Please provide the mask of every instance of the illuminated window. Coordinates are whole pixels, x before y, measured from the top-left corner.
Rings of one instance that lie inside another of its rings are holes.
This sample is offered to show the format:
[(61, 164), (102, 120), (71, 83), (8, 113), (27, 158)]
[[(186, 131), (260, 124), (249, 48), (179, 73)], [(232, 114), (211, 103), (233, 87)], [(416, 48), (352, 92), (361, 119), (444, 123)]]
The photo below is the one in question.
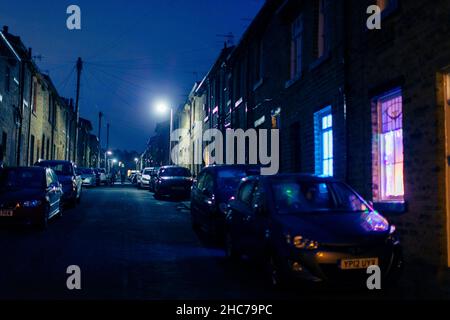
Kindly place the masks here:
[(303, 27), (303, 16), (301, 15), (292, 23), (291, 30), (291, 79), (294, 79), (300, 76), (302, 71), (302, 49)]
[(400, 90), (396, 90), (378, 98), (376, 101), (378, 116), (378, 159), (379, 191), (378, 200), (385, 201), (403, 201), (404, 195), (404, 176), (403, 171), (404, 167), (403, 146), (403, 129), (402, 125), (403, 121), (402, 112), (402, 96)]
[(328, 106), (315, 114), (315, 155), (316, 163), (315, 167), (317, 175), (332, 176), (334, 172), (333, 155), (333, 128), (332, 113), (331, 106)]

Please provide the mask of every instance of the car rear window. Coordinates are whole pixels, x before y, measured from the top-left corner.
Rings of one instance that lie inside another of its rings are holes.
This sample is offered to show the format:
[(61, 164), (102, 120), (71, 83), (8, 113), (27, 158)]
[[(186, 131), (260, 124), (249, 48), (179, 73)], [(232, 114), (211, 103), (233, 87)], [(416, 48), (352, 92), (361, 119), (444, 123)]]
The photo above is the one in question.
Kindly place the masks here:
[(38, 166), (43, 167), (52, 168), (57, 175), (65, 176), (69, 176), (73, 175), (73, 171), (72, 166), (70, 163), (61, 163), (45, 162), (42, 162), (38, 163)]
[(23, 168), (19, 168), (15, 169), (0, 170), (0, 189), (17, 188), (40, 188), (44, 187), (44, 180), (43, 171)]
[(162, 176), (171, 176), (186, 177), (190, 177), (191, 175), (190, 171), (186, 168), (179, 167), (176, 167), (172, 168), (164, 168), (160, 170), (159, 175)]

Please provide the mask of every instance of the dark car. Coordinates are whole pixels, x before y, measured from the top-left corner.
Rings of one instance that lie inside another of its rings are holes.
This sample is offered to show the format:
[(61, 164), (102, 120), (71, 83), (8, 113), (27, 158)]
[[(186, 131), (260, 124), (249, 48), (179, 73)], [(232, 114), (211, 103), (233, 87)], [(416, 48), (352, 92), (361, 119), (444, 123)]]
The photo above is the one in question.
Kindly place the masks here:
[(226, 252), (229, 257), (239, 257), (243, 254), (261, 260), (267, 271), (267, 278), (274, 284), (287, 283), (288, 280), (299, 279), (317, 282), (341, 282), (366, 284), (368, 266), (379, 265), (383, 278), (396, 279), (402, 266), (401, 246), (395, 235), (395, 228), (367, 202), (347, 185), (331, 178), (323, 178), (305, 175), (277, 175), (246, 178), (240, 185), (236, 195), (229, 203), (227, 215)]
[(76, 171), (76, 165), (70, 161), (54, 160), (45, 160), (37, 163), (36, 166), (51, 168), (55, 172), (58, 177), (59, 181), (62, 185), (64, 194), (63, 197), (63, 202), (70, 205), (75, 205), (76, 203), (81, 201), (82, 185), (82, 181), (80, 175)]
[(194, 229), (200, 230), (219, 241), (224, 239), (225, 212), (228, 201), (235, 193), (241, 179), (250, 175), (260, 175), (260, 167), (253, 165), (218, 165), (204, 168), (198, 175), (197, 179), (192, 186), (191, 199), (191, 218)]
[(150, 174), (149, 189), (150, 192), (155, 192), (155, 186), (158, 174), (160, 167), (154, 167), (153, 170), (151, 170)]
[(63, 193), (62, 188), (54, 171), (50, 169), (37, 167), (18, 167), (14, 168), (8, 168), (0, 170), (0, 222), (35, 225), (41, 228), (47, 227), (48, 220), (57, 215), (62, 216), (61, 200)]
[(155, 197), (158, 198), (162, 196), (187, 196), (190, 194), (193, 178), (192, 180), (191, 172), (186, 168), (178, 166), (164, 166), (159, 169), (158, 174), (156, 178), (155, 185)]

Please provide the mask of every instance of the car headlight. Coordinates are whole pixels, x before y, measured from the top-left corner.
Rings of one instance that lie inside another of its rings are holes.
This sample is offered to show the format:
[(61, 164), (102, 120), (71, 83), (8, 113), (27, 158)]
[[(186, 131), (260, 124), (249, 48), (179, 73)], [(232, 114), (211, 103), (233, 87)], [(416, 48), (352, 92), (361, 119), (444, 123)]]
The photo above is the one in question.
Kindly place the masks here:
[(377, 212), (375, 211), (371, 211), (363, 214), (362, 221), (362, 227), (367, 231), (380, 232), (384, 232), (388, 231), (389, 227), (389, 222), (382, 216)]
[(22, 203), (23, 207), (28, 208), (34, 208), (39, 206), (43, 203), (39, 200), (32, 200), (30, 201), (25, 201)]
[(286, 242), (291, 245), (298, 249), (314, 250), (319, 248), (319, 243), (316, 241), (305, 238), (304, 237), (299, 235), (292, 238), (289, 234), (287, 235), (286, 236)]

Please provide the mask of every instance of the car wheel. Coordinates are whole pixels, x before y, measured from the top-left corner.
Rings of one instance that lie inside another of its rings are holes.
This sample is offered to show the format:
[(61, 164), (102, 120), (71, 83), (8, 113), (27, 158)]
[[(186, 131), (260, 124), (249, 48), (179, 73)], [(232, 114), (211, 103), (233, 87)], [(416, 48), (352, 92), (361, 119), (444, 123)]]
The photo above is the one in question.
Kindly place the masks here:
[(232, 236), (230, 232), (226, 232), (225, 239), (225, 253), (227, 258), (233, 261), (236, 261), (240, 259), (240, 255), (236, 249)]

